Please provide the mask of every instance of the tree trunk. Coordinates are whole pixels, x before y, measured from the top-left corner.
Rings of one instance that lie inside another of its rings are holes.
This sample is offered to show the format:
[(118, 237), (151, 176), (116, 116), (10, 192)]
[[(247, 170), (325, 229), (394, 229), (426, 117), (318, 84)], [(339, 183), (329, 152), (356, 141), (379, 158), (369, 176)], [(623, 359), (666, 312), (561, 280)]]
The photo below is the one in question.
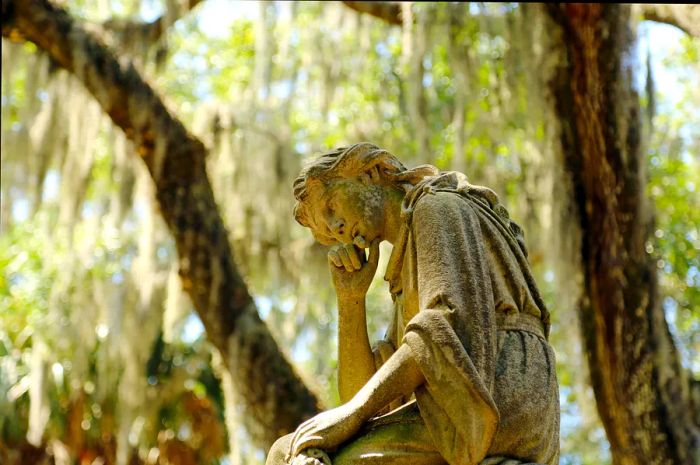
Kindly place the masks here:
[(208, 338), (219, 350), (232, 377), (237, 396), (244, 410), (240, 416), (257, 445), (268, 448), (279, 435), (294, 430), (299, 423), (319, 410), (318, 401), (296, 374), (279, 349), (266, 326), (261, 320), (243, 279), (236, 269), (224, 224), (219, 214), (205, 168), (206, 150), (165, 107), (161, 100), (131, 65), (120, 63), (106, 47), (73, 21), (67, 12), (46, 0), (2, 0), (2, 36), (32, 41), (58, 64), (78, 78), (94, 96), (104, 110), (134, 143), (155, 184), (158, 205), (177, 246), (181, 279), (206, 329)]
[(561, 124), (561, 139), (565, 168), (571, 178), (583, 237), (581, 253), (585, 280), (585, 290), (580, 312), (592, 382), (600, 415), (606, 430), (615, 464), (699, 464), (700, 432), (694, 421), (687, 375), (681, 367), (665, 318), (658, 291), (655, 259), (644, 250), (653, 228), (652, 214), (646, 199), (643, 132), (639, 99), (632, 82), (635, 71), (634, 39), (628, 6), (604, 4), (549, 5), (548, 13), (562, 29), (554, 42), (565, 48), (566, 63), (559, 67), (551, 83), (556, 108)]

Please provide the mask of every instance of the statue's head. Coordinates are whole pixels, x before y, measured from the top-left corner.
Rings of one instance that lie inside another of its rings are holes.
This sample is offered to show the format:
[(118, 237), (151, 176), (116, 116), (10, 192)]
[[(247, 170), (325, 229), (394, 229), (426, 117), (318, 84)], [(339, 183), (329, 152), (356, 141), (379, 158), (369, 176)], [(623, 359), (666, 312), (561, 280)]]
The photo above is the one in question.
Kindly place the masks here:
[(395, 156), (371, 143), (363, 142), (346, 147), (342, 147), (322, 155), (304, 168), (294, 182), (294, 194), (297, 201), (294, 210), (295, 219), (302, 225), (310, 228), (318, 241), (325, 244), (351, 243), (357, 234), (369, 241), (382, 236), (388, 199), (403, 196), (408, 188), (427, 175), (434, 175), (436, 171), (435, 167), (422, 166), (408, 171)]

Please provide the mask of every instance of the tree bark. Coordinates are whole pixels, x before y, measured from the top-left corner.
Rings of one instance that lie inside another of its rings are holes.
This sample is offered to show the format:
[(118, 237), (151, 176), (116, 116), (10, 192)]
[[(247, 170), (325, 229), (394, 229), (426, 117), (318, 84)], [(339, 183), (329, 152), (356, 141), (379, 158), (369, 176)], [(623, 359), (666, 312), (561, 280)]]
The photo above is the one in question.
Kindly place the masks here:
[(346, 6), (360, 13), (368, 14), (384, 21), (389, 24), (401, 26), (403, 23), (401, 12), (401, 6), (398, 2), (376, 1), (342, 1)]
[(668, 24), (678, 28), (687, 34), (694, 37), (700, 37), (700, 5), (664, 4), (637, 4), (633, 7), (641, 13), (643, 19)]
[(124, 38), (134, 36), (143, 38), (147, 43), (152, 44), (158, 41), (164, 34), (168, 27), (204, 0), (188, 0), (176, 11), (169, 11), (152, 21), (148, 22), (141, 22), (120, 18), (113, 18), (102, 23), (102, 27), (124, 40)]
[(565, 167), (572, 181), (583, 240), (581, 253), (585, 279), (585, 290), (580, 313), (590, 371), (598, 409), (606, 430), (615, 464), (699, 464), (700, 431), (694, 421), (687, 374), (682, 368), (667, 325), (659, 296), (655, 259), (644, 250), (653, 228), (652, 214), (646, 200), (643, 133), (639, 100), (633, 86), (634, 40), (628, 6), (607, 4), (566, 4), (549, 6), (548, 12), (561, 29), (560, 47), (565, 47), (566, 63), (559, 67), (552, 82), (553, 95), (561, 126), (561, 141)]
[(135, 144), (138, 154), (146, 165), (155, 184), (158, 205), (176, 244), (183, 287), (188, 293), (206, 329), (208, 338), (221, 353), (235, 385), (236, 393), (244, 410), (240, 416), (256, 444), (268, 448), (276, 438), (295, 429), (298, 423), (319, 411), (317, 398), (300, 379), (279, 349), (266, 326), (261, 320), (243, 279), (235, 265), (226, 230), (217, 208), (205, 168), (206, 150), (203, 144), (189, 133), (178, 119), (171, 115), (159, 97), (130, 64), (120, 63), (111, 51), (77, 24), (66, 11), (45, 0), (2, 0), (2, 36), (32, 41), (58, 64), (78, 78), (95, 97), (104, 110)]

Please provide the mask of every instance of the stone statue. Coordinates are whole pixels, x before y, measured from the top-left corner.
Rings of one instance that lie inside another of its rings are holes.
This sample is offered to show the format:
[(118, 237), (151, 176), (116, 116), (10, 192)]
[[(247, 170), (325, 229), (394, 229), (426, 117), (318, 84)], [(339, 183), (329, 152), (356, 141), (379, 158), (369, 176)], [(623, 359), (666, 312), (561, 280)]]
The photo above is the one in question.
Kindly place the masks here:
[[(267, 465), (304, 464), (508, 465), (526, 463), (557, 464), (559, 452), (559, 402), (554, 353), (547, 341), (550, 317), (531, 274), (522, 232), (490, 189), (469, 184), (463, 173), (441, 172), (428, 164), (407, 170), (394, 155), (369, 143), (361, 143), (325, 154), (304, 169), (294, 184), (296, 221), (310, 229), (316, 240), (330, 247), (328, 257), (339, 309), (339, 389), (342, 406), (323, 412), (300, 425), (295, 433), (279, 438), (268, 455)], [(366, 328), (365, 295), (377, 268), (380, 241), (387, 240), (394, 246), (385, 274), (395, 306), (385, 339), (371, 348)]]

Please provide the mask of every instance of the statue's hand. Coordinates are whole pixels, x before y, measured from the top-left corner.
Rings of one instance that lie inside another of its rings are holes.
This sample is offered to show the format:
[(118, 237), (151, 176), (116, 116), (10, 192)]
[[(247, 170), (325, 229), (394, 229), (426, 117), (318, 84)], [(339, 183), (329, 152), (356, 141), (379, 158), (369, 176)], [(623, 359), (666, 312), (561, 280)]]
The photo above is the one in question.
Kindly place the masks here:
[(294, 434), (290, 447), (289, 457), (294, 457), (306, 449), (313, 447), (325, 450), (332, 450), (345, 442), (357, 432), (365, 420), (359, 408), (355, 406), (351, 401), (339, 407), (321, 413), (301, 424)]
[(291, 459), (286, 461), (291, 465), (333, 465), (327, 453), (321, 449), (315, 448), (308, 448), (302, 452)]
[(328, 254), (329, 265), (337, 295), (339, 300), (348, 299), (364, 299), (377, 269), (379, 258), (379, 249), (380, 239), (375, 239), (369, 246), (370, 251), (368, 259), (365, 259), (364, 248), (366, 247), (365, 240), (359, 236), (354, 239), (354, 244), (341, 244), (332, 246)]

